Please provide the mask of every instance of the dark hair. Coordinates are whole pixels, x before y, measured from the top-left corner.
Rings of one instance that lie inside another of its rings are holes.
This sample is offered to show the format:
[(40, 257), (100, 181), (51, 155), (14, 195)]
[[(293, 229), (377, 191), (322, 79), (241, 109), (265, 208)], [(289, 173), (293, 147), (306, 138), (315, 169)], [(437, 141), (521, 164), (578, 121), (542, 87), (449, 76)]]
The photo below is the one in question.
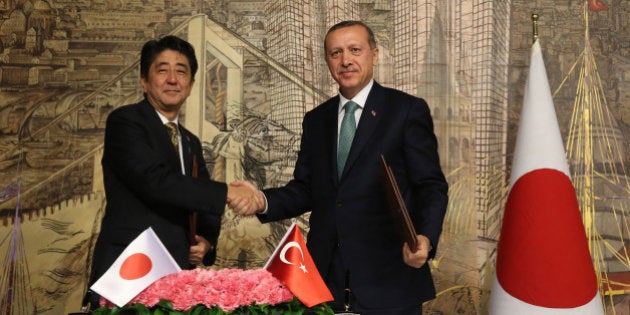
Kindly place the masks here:
[[(371, 28), (364, 23), (360, 21), (353, 20), (349, 20), (347, 21), (343, 21), (336, 24), (329, 28), (329, 29), (326, 34), (325, 38), (327, 38), (330, 33), (336, 30), (343, 28), (357, 25), (361, 26), (367, 30), (368, 34), (368, 41), (371, 49), (372, 48), (373, 49), (377, 47), (375, 36)], [(326, 49), (326, 45), (324, 40), (324, 49)]]
[(142, 77), (147, 78), (149, 73), (150, 66), (158, 55), (165, 50), (172, 50), (181, 53), (187, 57), (190, 66), (191, 74), (191, 79), (194, 79), (194, 77), (198, 68), (197, 60), (195, 54), (194, 48), (187, 41), (175, 36), (169, 35), (157, 40), (151, 40), (145, 43), (141, 51), (140, 72)]

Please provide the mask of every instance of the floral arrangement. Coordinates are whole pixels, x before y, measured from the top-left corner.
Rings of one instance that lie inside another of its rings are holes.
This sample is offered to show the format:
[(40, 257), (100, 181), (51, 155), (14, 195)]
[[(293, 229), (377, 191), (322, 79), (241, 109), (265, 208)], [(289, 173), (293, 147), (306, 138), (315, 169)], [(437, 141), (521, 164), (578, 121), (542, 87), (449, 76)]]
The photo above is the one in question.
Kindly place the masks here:
[(168, 314), (223, 315), (270, 314), (315, 314), (320, 315), (333, 314), (332, 310), (324, 303), (310, 308), (301, 303), (281, 282), (264, 269), (247, 270), (233, 269), (226, 269), (216, 270), (199, 268), (192, 270), (184, 270), (164, 277), (153, 283), (123, 307), (117, 307), (101, 297), (101, 307), (94, 311), (93, 315), (137, 314), (148, 315)]

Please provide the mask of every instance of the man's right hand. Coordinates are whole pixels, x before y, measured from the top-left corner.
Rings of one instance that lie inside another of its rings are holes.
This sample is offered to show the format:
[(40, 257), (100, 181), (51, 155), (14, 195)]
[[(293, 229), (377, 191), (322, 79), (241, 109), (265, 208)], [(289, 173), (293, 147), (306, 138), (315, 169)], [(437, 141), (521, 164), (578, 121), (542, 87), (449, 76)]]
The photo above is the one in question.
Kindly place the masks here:
[(236, 214), (244, 216), (250, 216), (264, 210), (266, 206), (265, 199), (262, 192), (255, 186), (251, 183), (246, 181), (234, 181), (228, 185), (228, 198), (227, 203), (230, 209), (232, 209)]

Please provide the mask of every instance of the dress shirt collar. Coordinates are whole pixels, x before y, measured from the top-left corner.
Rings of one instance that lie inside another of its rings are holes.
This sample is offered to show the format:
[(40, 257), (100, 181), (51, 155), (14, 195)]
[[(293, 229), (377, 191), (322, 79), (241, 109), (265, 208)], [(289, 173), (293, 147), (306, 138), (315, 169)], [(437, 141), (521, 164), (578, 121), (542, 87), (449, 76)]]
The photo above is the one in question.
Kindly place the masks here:
[[(352, 98), (353, 101), (358, 104), (361, 111), (364, 107), (366, 102), (367, 102), (367, 98), (372, 87), (374, 82), (373, 78), (360, 92)], [(346, 98), (340, 93), (339, 92), (340, 102), (338, 108), (338, 112), (340, 115), (343, 110), (343, 107), (347, 101), (349, 101), (350, 100)]]
[(172, 121), (170, 121), (163, 115), (158, 111), (156, 109), (156, 112), (158, 115), (163, 124), (165, 124), (169, 122), (173, 122), (179, 126), (178, 120), (178, 116)]

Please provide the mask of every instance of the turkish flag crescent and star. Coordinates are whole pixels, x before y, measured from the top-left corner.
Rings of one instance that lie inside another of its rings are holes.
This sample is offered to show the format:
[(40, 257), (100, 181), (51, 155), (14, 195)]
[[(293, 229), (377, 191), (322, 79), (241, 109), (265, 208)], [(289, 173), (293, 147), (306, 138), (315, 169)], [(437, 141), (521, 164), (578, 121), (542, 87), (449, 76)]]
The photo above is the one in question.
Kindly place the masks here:
[(526, 84), (511, 173), (510, 184), (497, 251), (496, 272), (490, 297), (489, 314), (494, 315), (508, 314), (513, 315), (570, 315), (580, 314), (589, 315), (604, 314), (595, 271), (593, 265), (575, 191), (572, 183), (541, 50), (540, 44), (536, 40), (531, 49), (529, 74)]
[(120, 307), (126, 304), (148, 286), (157, 280), (171, 273), (179, 272), (181, 269), (175, 261), (150, 226), (134, 240), (127, 247), (115, 261), (112, 266), (89, 288), (116, 305)]
[(309, 307), (333, 300), (331, 293), (321, 277), (308, 251), (302, 234), (295, 221), (291, 226), (266, 264), (264, 268), (280, 281), (304, 304)]

